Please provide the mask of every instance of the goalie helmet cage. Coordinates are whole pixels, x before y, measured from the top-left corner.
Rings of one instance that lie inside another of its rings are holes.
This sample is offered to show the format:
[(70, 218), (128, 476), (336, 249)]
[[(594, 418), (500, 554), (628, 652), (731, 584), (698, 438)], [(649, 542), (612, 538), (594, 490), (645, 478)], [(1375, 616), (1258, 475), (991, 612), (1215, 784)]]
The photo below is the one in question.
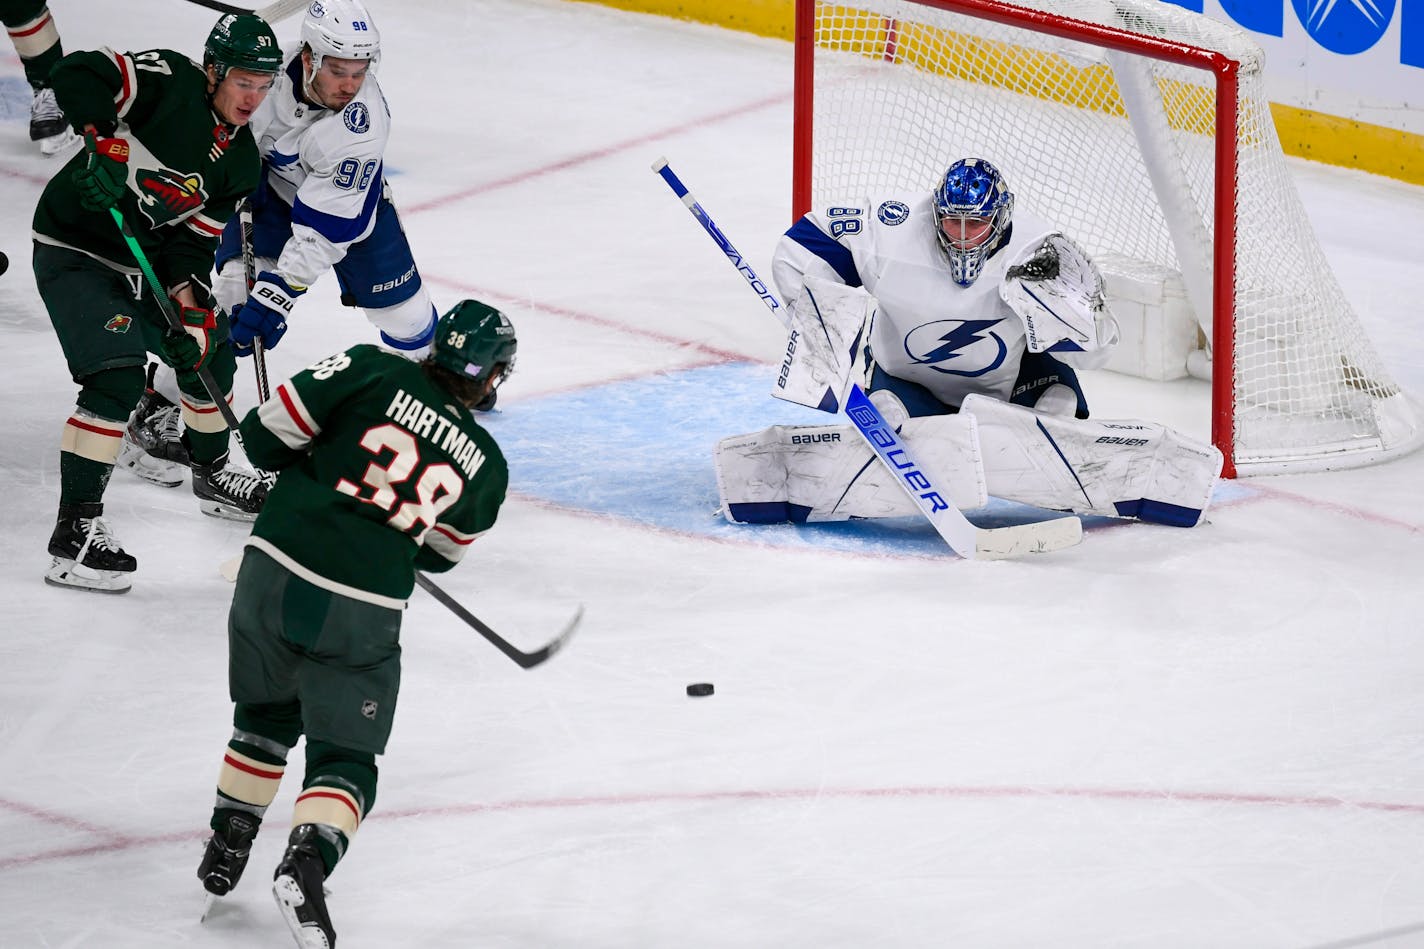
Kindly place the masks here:
[(1109, 270), (1178, 275), (1211, 349), (1212, 441), (1224, 452), (1226, 476), (1358, 466), (1411, 450), (1421, 441), (1420, 407), (1391, 380), (1329, 268), (1291, 180), (1264, 93), (1261, 49), (1241, 31), (1159, 0), (858, 0), (843, 4), (797, 0), (792, 205), (797, 216), (824, 202), (890, 191), (931, 189), (957, 157), (986, 157), (1001, 169), (1018, 203), (1059, 224)]

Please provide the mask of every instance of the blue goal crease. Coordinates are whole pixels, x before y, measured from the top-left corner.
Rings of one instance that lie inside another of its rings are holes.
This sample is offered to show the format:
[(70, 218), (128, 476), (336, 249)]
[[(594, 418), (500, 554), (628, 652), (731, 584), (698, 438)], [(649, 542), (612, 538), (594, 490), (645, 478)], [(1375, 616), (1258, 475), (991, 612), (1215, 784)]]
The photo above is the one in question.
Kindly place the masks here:
[[(495, 437), (509, 460), (512, 489), (558, 506), (592, 512), (677, 533), (785, 547), (823, 549), (879, 555), (942, 555), (945, 545), (928, 521), (918, 517), (834, 522), (737, 524), (716, 513), (719, 505), (713, 462), (714, 445), (725, 438), (780, 424), (825, 425), (825, 413), (771, 397), (775, 368), (763, 363), (735, 362), (698, 367), (509, 402), (502, 410), (479, 418)], [(970, 512), (971, 521), (988, 528), (1045, 519), (1043, 510), (993, 498), (988, 505)], [(748, 519), (804, 519), (804, 512), (763, 509)], [(1083, 518), (1088, 529), (1118, 522), (1110, 518)], [(1223, 482), (1216, 495), (1239, 495), (1236, 487)]]

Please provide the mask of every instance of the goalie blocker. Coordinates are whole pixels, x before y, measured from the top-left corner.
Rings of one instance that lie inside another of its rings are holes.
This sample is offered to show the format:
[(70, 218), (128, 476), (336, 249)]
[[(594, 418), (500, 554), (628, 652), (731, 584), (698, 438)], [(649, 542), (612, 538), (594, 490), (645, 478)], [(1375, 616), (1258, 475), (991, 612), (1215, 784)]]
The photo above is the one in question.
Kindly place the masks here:
[[(1080, 420), (1045, 414), (975, 394), (966, 399), (959, 414), (906, 419), (899, 432), (912, 449), (947, 480), (952, 501), (959, 508), (980, 508), (993, 496), (1051, 510), (1131, 518), (1179, 527), (1198, 525), (1224, 462), (1218, 449), (1152, 422)], [(721, 440), (714, 453), (722, 512), (730, 521), (742, 523), (808, 522), (916, 515), (917, 509), (850, 426), (778, 426)]]

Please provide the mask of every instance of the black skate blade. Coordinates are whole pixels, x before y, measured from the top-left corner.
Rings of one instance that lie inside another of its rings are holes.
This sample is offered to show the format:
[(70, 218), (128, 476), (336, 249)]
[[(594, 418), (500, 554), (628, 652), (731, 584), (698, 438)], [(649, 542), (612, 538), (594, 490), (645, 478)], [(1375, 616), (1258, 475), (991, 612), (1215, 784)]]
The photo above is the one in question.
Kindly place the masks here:
[(216, 894), (207, 893), (199, 920), (200, 924), (204, 923), (215, 906), (219, 898)]

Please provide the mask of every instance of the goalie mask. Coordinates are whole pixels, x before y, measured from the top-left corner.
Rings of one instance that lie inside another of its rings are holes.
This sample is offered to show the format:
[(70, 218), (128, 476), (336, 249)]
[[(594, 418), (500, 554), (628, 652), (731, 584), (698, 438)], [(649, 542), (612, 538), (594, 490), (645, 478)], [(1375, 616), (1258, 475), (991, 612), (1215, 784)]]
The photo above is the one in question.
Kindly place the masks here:
[(493, 380), (489, 390), (491, 395), (513, 370), (517, 348), (515, 329), (505, 314), (489, 305), (473, 300), (463, 300), (439, 319), (436, 329), (432, 356), (436, 364), (481, 386), (488, 380)]
[(370, 14), (359, 0), (313, 0), (301, 24), (300, 37), (303, 44), (311, 50), (312, 72), (320, 71), (324, 57), (354, 60), (370, 60), (373, 71), (379, 61), (380, 35)]
[(949, 167), (933, 198), (937, 240), (950, 265), (952, 278), (960, 286), (968, 287), (976, 281), (986, 260), (1006, 242), (1012, 218), (1013, 198), (998, 170), (986, 160), (970, 158), (957, 161)]

